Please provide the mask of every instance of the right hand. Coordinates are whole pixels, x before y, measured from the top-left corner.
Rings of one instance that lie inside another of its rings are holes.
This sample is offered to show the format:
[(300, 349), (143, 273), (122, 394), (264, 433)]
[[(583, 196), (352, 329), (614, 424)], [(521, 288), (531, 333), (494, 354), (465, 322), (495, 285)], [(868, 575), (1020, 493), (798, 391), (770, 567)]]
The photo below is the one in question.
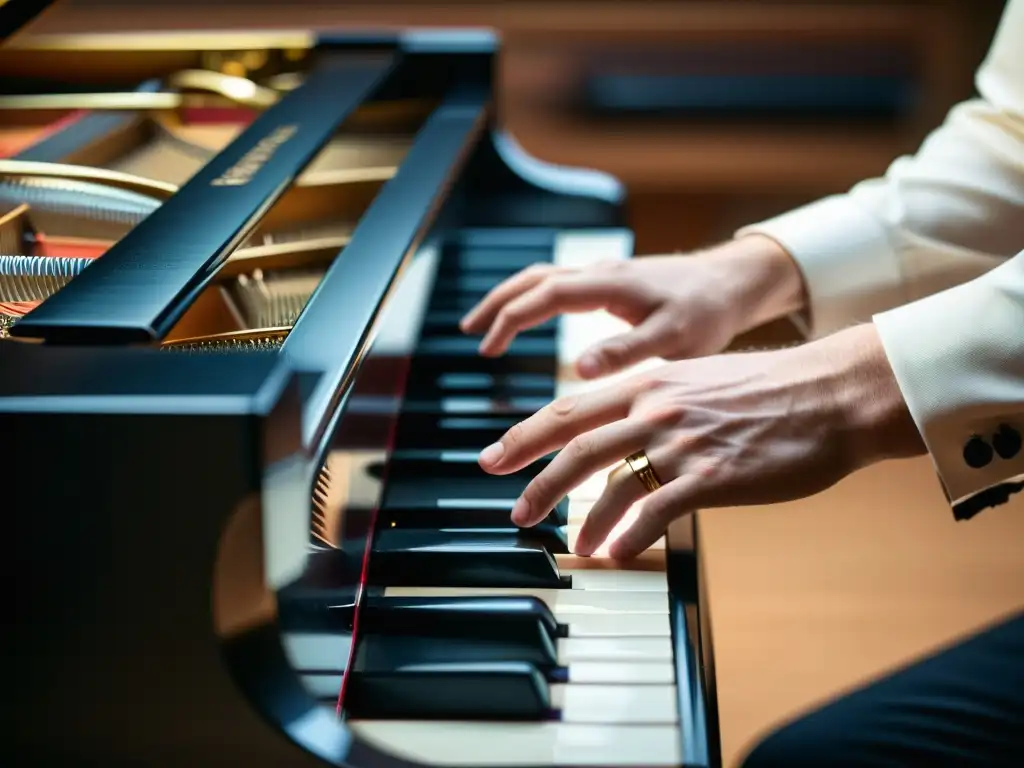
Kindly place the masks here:
[(578, 374), (587, 379), (611, 374), (654, 356), (672, 360), (705, 356), (722, 351), (738, 334), (803, 307), (803, 285), (797, 266), (776, 242), (755, 234), (732, 241), (704, 254), (650, 257), (596, 264), (577, 270), (546, 264), (529, 267), (497, 285), (459, 323), (465, 333), (485, 333), (479, 352), (485, 356), (501, 356), (518, 333), (561, 314), (603, 309), (634, 326), (625, 334), (602, 341), (584, 353), (577, 362)]

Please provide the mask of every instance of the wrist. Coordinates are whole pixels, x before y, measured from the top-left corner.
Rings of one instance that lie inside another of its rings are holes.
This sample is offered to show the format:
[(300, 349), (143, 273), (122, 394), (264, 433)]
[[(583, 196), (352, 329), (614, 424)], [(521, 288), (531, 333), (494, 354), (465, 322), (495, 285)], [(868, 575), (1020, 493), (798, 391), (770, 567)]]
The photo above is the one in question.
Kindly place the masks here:
[(843, 436), (850, 461), (857, 467), (888, 459), (910, 457), (926, 453), (926, 448), (901, 391), (874, 324), (867, 322), (812, 343), (823, 352), (827, 372), (824, 379), (839, 434)]
[(722, 246), (719, 256), (729, 272), (725, 284), (731, 286), (729, 302), (738, 312), (736, 334), (742, 333), (779, 318), (803, 310), (806, 304), (806, 296), (802, 275), (796, 263), (779, 243), (763, 235), (751, 234), (736, 239)]

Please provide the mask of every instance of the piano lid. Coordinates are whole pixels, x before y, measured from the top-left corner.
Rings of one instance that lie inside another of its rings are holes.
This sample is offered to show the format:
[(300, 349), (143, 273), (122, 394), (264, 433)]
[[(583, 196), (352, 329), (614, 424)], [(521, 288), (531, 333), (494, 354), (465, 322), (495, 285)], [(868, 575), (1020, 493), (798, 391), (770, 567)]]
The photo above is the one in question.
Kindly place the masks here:
[[(495, 40), (491, 33), (416, 32), (400, 36), (375, 34), (335, 35), (319, 40), (315, 65), (303, 83), (266, 111), (170, 199), (138, 225), (75, 281), (19, 322), (15, 335), (58, 343), (110, 344), (148, 342), (162, 339), (227, 259), (350, 116), (362, 105), (411, 93), (442, 99), (462, 88), (461, 103), (443, 103), (431, 124), (445, 123), (450, 130), (459, 119), (454, 115), (472, 100), (480, 109), (489, 99), (489, 75)], [(387, 192), (392, 204), (399, 204), (409, 192)], [(423, 130), (443, 139), (438, 129), (427, 126)], [(363, 229), (384, 229), (368, 220)], [(409, 183), (395, 178), (395, 185), (409, 187)], [(445, 186), (440, 176), (434, 189)]]

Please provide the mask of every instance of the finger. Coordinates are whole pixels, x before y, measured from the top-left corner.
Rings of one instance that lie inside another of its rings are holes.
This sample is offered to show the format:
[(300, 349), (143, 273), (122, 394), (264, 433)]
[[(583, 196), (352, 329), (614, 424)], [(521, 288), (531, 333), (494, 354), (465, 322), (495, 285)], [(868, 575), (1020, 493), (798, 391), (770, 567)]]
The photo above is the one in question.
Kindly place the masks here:
[(581, 556), (591, 556), (604, 542), (610, 533), (634, 503), (643, 497), (646, 490), (624, 461), (610, 473), (606, 487), (598, 500), (592, 507), (578, 532), (573, 552)]
[(483, 469), (493, 474), (508, 474), (553, 451), (561, 449), (576, 436), (605, 424), (627, 418), (634, 397), (638, 394), (642, 384), (640, 377), (632, 377), (623, 382), (579, 395), (560, 398), (514, 426), (504, 434), (498, 442), (484, 449), (480, 454), (479, 462)]
[(501, 355), (520, 331), (536, 326), (562, 313), (587, 311), (602, 308), (623, 288), (602, 274), (569, 273), (560, 275), (550, 275), (508, 303), (499, 310), (480, 346), (480, 353), (486, 355)]
[(666, 316), (656, 314), (630, 331), (603, 341), (586, 350), (577, 362), (578, 373), (584, 378), (590, 379), (613, 373), (663, 353), (672, 340), (672, 324)]
[(721, 506), (728, 503), (722, 493), (723, 487), (715, 479), (716, 474), (708, 465), (702, 469), (697, 467), (652, 493), (646, 500), (636, 520), (609, 548), (609, 555), (615, 559), (629, 559), (637, 556), (657, 541), (666, 531), (671, 522), (684, 514), (689, 514), (697, 509), (712, 506)]
[(460, 322), (460, 329), (467, 333), (478, 333), (487, 329), (500, 309), (508, 302), (539, 283), (557, 269), (552, 264), (536, 264), (522, 270), (491, 289), (480, 302), (467, 313)]
[(530, 526), (540, 522), (553, 507), (574, 488), (590, 476), (643, 447), (651, 438), (652, 426), (639, 419), (626, 419), (599, 427), (572, 438), (544, 470), (537, 475), (526, 487), (512, 510), (512, 521), (521, 526)]
[[(610, 493), (614, 496), (621, 495), (628, 499), (626, 508), (622, 510), (598, 504), (591, 510), (579, 532), (575, 546), (575, 552), (579, 555), (591, 555), (607, 540), (608, 536), (632, 505), (647, 495), (647, 489), (625, 461), (608, 475), (608, 485), (603, 496)], [(646, 451), (647, 459), (657, 478), (666, 481), (671, 477), (666, 474), (666, 468), (672, 466), (672, 444), (664, 446)], [(635, 450), (624, 456), (634, 454)]]

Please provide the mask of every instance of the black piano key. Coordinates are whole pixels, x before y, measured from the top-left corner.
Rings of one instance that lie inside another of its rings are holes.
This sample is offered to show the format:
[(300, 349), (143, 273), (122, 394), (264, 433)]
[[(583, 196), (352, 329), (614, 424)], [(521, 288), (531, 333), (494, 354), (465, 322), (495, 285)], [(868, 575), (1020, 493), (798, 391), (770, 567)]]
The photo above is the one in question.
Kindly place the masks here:
[[(491, 499), (434, 498), (402, 493), (395, 495), (389, 494), (390, 482), (379, 512), (382, 520), (393, 513), (398, 520), (409, 519), (413, 516), (419, 514), (424, 516), (424, 522), (417, 527), (485, 528), (489, 526), (482, 522), (488, 516), (501, 523), (498, 527), (509, 526), (509, 514), (515, 502), (515, 497)], [(566, 526), (568, 521), (568, 500), (563, 498), (538, 525), (549, 524), (556, 527)], [(468, 524), (476, 519), (479, 524)], [(400, 501), (410, 501), (406, 505)]]
[(467, 269), (460, 268), (458, 273), (439, 276), (434, 285), (434, 293), (439, 294), (477, 294), (481, 296), (485, 295), (499, 284), (502, 278), (489, 271), (477, 271), (473, 268)]
[(483, 357), (475, 353), (459, 354), (439, 350), (422, 353), (417, 349), (412, 361), (412, 365), (422, 367), (422, 374), (436, 376), (443, 372), (472, 373), (483, 373), (498, 375), (513, 373), (543, 374), (553, 377), (557, 370), (556, 345), (548, 340), (523, 339), (520, 341), (543, 341), (551, 352), (542, 354), (520, 353), (522, 346), (516, 348), (514, 342), (508, 353), (496, 358)]
[(490, 227), (486, 228), (467, 228), (460, 230), (454, 241), (464, 250), (486, 249), (497, 250), (530, 250), (542, 254), (541, 258), (551, 261), (558, 230), (551, 228), (513, 228)]
[(375, 634), (462, 637), (472, 640), (498, 639), (551, 647), (550, 657), (554, 659), (553, 641), (560, 636), (561, 628), (549, 606), (539, 598), (524, 596), (437, 597), (424, 596), (395, 597), (367, 597), (360, 613), (360, 625), (364, 633)]
[(488, 475), (481, 470), (477, 474), (467, 465), (461, 465), (457, 472), (453, 471), (449, 477), (417, 473), (403, 476), (396, 467), (390, 468), (385, 496), (389, 505), (410, 507), (419, 504), (431, 504), (435, 506), (444, 506), (452, 501), (464, 506), (466, 500), (479, 501), (483, 507), (497, 501), (511, 501), (519, 497), (531, 478), (521, 472), (502, 476)]
[[(427, 312), (424, 318), (422, 329), (424, 334), (435, 335), (442, 333), (448, 333), (454, 335), (460, 332), (460, 321), (465, 317), (465, 313), (454, 311), (437, 310)], [(525, 336), (551, 336), (556, 334), (558, 329), (558, 319), (552, 319), (531, 328), (521, 330), (519, 334)], [(483, 337), (477, 336), (478, 341)]]
[(506, 478), (516, 478), (525, 485), (551, 462), (556, 454), (550, 454), (542, 457), (514, 473), (506, 475), (494, 475), (487, 473), (479, 464), (477, 451), (448, 451), (433, 449), (408, 449), (400, 447), (391, 453), (389, 460), (390, 477), (403, 480), (414, 477), (436, 479), (444, 482), (468, 479), (485, 483)]
[[(509, 518), (493, 507), (454, 507), (425, 509), (421, 508), (408, 509), (400, 507), (384, 506), (378, 512), (378, 526), (401, 529), (414, 528), (427, 528), (431, 529), (511, 531), (522, 530), (513, 525)], [(562, 520), (567, 502), (563, 501), (545, 521), (526, 529), (553, 552), (562, 553), (567, 538)]]
[[(421, 339), (416, 349), (416, 354), (420, 356), (456, 356), (470, 358), (479, 357), (479, 339), (462, 335), (457, 336), (431, 336)], [(503, 354), (503, 357), (515, 358), (524, 357), (549, 357), (552, 368), (558, 353), (558, 346), (556, 337), (517, 336)]]
[[(513, 537), (517, 536), (543, 547), (553, 554), (569, 554), (568, 537), (565, 528), (552, 522), (543, 522), (528, 528), (520, 528), (512, 524), (508, 517), (495, 515), (493, 510), (439, 510), (427, 513), (421, 510), (382, 510), (378, 516), (379, 529), (389, 528), (398, 530), (415, 529), (436, 530), (455, 533), (485, 533)], [(460, 519), (461, 512), (470, 512), (468, 519)], [(474, 521), (480, 524), (466, 524)], [(454, 519), (456, 524), (449, 524)]]
[(428, 311), (437, 311), (467, 313), (477, 305), (483, 297), (483, 294), (434, 294), (430, 300)]
[(407, 391), (408, 396), (426, 399), (437, 399), (444, 396), (473, 395), (483, 395), (496, 398), (522, 397), (544, 397), (554, 399), (556, 385), (554, 377), (545, 375), (511, 373), (500, 375), (495, 375), (484, 373), (441, 373), (431, 378), (414, 370), (409, 379)]
[(537, 632), (530, 638), (504, 637), (489, 633), (484, 636), (451, 633), (444, 635), (432, 630), (426, 634), (362, 633), (357, 651), (365, 667), (378, 669), (399, 668), (415, 665), (471, 663), (530, 663), (547, 676), (557, 668), (557, 643), (545, 632)]
[(439, 417), (434, 414), (405, 413), (399, 416), (396, 437), (396, 444), (411, 448), (424, 447), (434, 447), (478, 451), (497, 440), (519, 420), (514, 418), (494, 418), (479, 416), (451, 416)]
[(535, 264), (552, 262), (553, 251), (541, 248), (463, 248), (451, 248), (441, 257), (440, 266), (453, 271), (457, 270), (461, 273), (480, 271), (490, 272), (503, 271), (511, 274)]
[[(448, 262), (442, 261), (439, 265), (437, 276), (438, 281), (456, 278), (466, 275), (471, 275), (481, 279), (476, 285), (487, 285), (485, 292), (491, 290), (505, 280), (520, 272), (525, 267), (518, 267), (512, 268), (499, 263), (494, 265), (476, 264), (468, 267), (454, 260)], [(524, 262), (526, 267), (531, 265)]]
[(375, 668), (358, 664), (347, 680), (344, 708), (348, 717), (368, 719), (539, 720), (546, 718), (550, 708), (550, 694), (544, 675), (533, 664), (512, 662), (493, 663), (459, 663), (410, 665), (393, 668)]
[(570, 586), (570, 582), (561, 576), (553, 556), (541, 545), (528, 537), (491, 531), (404, 529), (382, 529), (375, 534), (369, 573), (371, 583), (384, 586), (487, 587), (536, 588), (558, 589)]
[(551, 402), (550, 398), (540, 397), (512, 397), (503, 399), (483, 397), (452, 396), (433, 400), (422, 399), (408, 400), (402, 406), (404, 413), (432, 414), (438, 417), (449, 415), (499, 415), (520, 420), (528, 417)]

